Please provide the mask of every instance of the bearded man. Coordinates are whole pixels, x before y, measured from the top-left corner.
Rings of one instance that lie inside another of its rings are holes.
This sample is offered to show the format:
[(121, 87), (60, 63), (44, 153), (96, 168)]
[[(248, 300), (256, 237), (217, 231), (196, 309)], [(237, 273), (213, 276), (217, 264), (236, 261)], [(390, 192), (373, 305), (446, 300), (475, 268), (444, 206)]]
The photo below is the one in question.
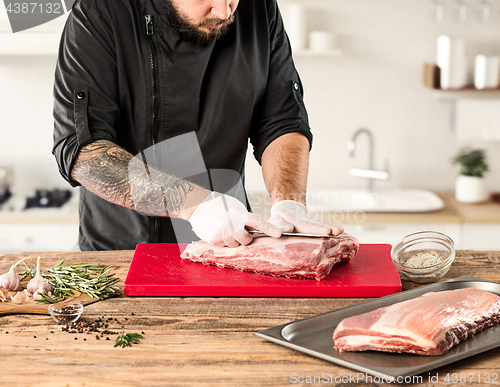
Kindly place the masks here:
[[(187, 242), (176, 237), (172, 220), (195, 232), (195, 236), (211, 243), (232, 247), (253, 241), (249, 228), (262, 231), (274, 237), (280, 237), (282, 231), (340, 235), (342, 228), (322, 223), (308, 215), (305, 205), (305, 198), (309, 153), (312, 137), (304, 104), (302, 85), (293, 63), (290, 46), (276, 0), (76, 0), (62, 35), (55, 76), (54, 135), (53, 152), (62, 175), (73, 187), (80, 186), (80, 223), (79, 250), (134, 249), (138, 242)], [(208, 171), (232, 171), (243, 180), (248, 139), (253, 146), (254, 155), (262, 167), (263, 177), (273, 203), (269, 223), (252, 214), (246, 201), (227, 194), (231, 189), (216, 189)], [(161, 145), (192, 133), (194, 140), (182, 153), (175, 147)], [(199, 153), (207, 173), (201, 173), (185, 152)], [(193, 164), (192, 172), (179, 176), (168, 168), (177, 162), (181, 168)]]

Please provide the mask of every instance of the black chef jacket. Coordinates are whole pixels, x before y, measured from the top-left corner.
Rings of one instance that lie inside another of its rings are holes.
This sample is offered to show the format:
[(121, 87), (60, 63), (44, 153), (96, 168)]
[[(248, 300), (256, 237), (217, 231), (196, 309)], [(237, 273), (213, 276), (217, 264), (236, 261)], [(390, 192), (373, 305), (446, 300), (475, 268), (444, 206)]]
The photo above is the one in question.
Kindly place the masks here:
[[(197, 45), (181, 40), (165, 17), (165, 6), (162, 0), (76, 0), (62, 35), (55, 75), (54, 98), (54, 116), (55, 120), (53, 152), (62, 175), (72, 186), (80, 185), (70, 177), (75, 158), (81, 147), (100, 139), (112, 141), (134, 155), (154, 144), (179, 135), (195, 131), (207, 169), (230, 169), (243, 175), (245, 158), (249, 138), (254, 148), (254, 154), (259, 163), (264, 149), (276, 138), (286, 133), (299, 132), (312, 141), (303, 99), (302, 85), (293, 63), (288, 38), (275, 0), (241, 0), (227, 36), (213, 44)], [(134, 249), (138, 242), (176, 242), (169, 218), (148, 216), (107, 202), (81, 187), (79, 208), (80, 226), (79, 245), (82, 250)]]

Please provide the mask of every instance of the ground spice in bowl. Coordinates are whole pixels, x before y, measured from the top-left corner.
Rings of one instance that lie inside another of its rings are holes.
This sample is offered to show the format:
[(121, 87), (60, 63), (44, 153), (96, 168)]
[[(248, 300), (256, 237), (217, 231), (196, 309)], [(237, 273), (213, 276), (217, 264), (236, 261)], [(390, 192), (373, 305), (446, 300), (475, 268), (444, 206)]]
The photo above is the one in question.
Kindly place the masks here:
[(391, 257), (394, 265), (400, 274), (401, 278), (409, 280), (418, 283), (424, 283), (435, 282), (444, 276), (448, 271), (454, 261), (455, 255), (454, 243), (452, 239), (444, 234), (433, 231), (425, 231), (414, 233), (406, 236), (391, 249)]
[(415, 254), (410, 257), (405, 261), (401, 264), (405, 267), (412, 268), (424, 268), (437, 265), (443, 262), (446, 258), (444, 255), (433, 252), (421, 252), (416, 254)]

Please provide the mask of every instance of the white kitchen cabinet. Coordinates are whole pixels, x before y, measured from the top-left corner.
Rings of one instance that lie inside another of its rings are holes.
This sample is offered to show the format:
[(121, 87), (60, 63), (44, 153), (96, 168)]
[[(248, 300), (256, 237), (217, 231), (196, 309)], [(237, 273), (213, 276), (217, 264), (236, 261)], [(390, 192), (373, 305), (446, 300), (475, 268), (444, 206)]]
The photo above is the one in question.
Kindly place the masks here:
[(5, 254), (19, 252), (65, 251), (71, 250), (77, 242), (79, 225), (75, 223), (5, 223), (0, 225), (0, 254)]
[(341, 224), (346, 232), (352, 234), (358, 239), (360, 243), (385, 243), (393, 245), (407, 235), (412, 233), (424, 231), (435, 231), (444, 233), (454, 240), (456, 249), (462, 249), (461, 225), (457, 223), (359, 223), (355, 224)]
[(463, 229), (463, 243), (464, 249), (477, 250), (500, 250), (500, 224), (475, 224), (467, 223), (462, 225)]

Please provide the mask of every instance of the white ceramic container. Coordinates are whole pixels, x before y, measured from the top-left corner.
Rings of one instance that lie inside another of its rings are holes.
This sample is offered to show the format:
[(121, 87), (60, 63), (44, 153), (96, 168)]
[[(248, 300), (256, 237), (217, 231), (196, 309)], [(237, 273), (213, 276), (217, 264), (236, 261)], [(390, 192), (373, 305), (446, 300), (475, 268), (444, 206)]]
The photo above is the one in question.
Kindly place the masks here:
[(456, 199), (461, 202), (468, 203), (477, 203), (486, 201), (488, 199), (489, 195), (486, 182), (484, 178), (471, 176), (459, 175), (456, 180), (455, 193)]
[(476, 89), (495, 89), (499, 87), (500, 83), (500, 56), (493, 56), (477, 55), (475, 59), (474, 80), (474, 84)]

